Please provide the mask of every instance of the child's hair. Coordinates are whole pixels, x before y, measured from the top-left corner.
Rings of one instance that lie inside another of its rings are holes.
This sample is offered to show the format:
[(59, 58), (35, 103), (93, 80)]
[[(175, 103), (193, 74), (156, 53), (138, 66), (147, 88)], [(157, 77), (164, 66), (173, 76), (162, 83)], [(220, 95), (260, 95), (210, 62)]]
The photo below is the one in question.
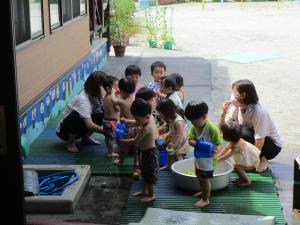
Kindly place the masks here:
[(135, 89), (135, 84), (133, 80), (129, 77), (124, 77), (119, 80), (118, 85), (119, 89), (125, 93), (130, 94), (134, 93)]
[(138, 66), (134, 65), (130, 65), (126, 67), (125, 71), (125, 75), (126, 77), (134, 75), (138, 75), (141, 76), (141, 70)]
[(170, 74), (170, 78), (171, 76), (174, 80), (175, 78), (176, 86), (176, 91), (180, 89), (180, 88), (184, 86), (184, 80), (182, 76), (178, 73), (174, 73)]
[(220, 129), (221, 129), (223, 135), (223, 139), (226, 141), (237, 143), (240, 139), (242, 134), (241, 133), (241, 128), (238, 122), (233, 119), (230, 119), (229, 121), (220, 125)]
[(151, 65), (151, 74), (153, 74), (155, 68), (159, 67), (164, 68), (165, 72), (166, 70), (166, 66), (163, 62), (159, 61), (155, 61), (157, 62), (153, 62)]
[(245, 96), (243, 100), (242, 98), (242, 103), (244, 103), (246, 105), (253, 104), (257, 104), (259, 100), (254, 84), (249, 80), (247, 79), (243, 79), (245, 80), (239, 80), (235, 82), (235, 86), (237, 90), (241, 95), (244, 94)]
[(208, 113), (208, 106), (204, 101), (200, 101), (200, 100), (198, 101), (190, 101), (185, 109), (185, 115), (187, 119), (191, 121), (194, 120), (199, 119), (204, 116)]
[(87, 79), (84, 84), (84, 89), (86, 93), (92, 97), (96, 97), (101, 96), (101, 85), (103, 81), (107, 75), (107, 74), (101, 71), (94, 71), (94, 72), (90, 74), (90, 75)]
[(143, 87), (136, 93), (135, 97), (136, 99), (138, 98), (145, 99), (143, 100), (148, 101), (156, 97), (156, 94), (151, 88)]
[(163, 83), (165, 88), (167, 88), (171, 87), (173, 91), (176, 91), (176, 82), (174, 78), (169, 75), (170, 76), (166, 76), (166, 78), (162, 79), (162, 83)]
[(175, 104), (170, 99), (166, 98), (158, 102), (158, 104), (156, 109), (160, 114), (161, 112), (166, 119), (167, 120), (174, 120), (176, 117), (177, 112), (177, 108)]
[(116, 77), (109, 75), (103, 80), (102, 85), (105, 90), (106, 90), (107, 87), (112, 88), (114, 82), (118, 80)]
[(152, 111), (151, 106), (146, 100), (140, 98), (136, 98), (138, 99), (135, 99), (130, 108), (130, 111), (133, 116), (138, 116), (144, 118), (148, 115), (151, 115)]

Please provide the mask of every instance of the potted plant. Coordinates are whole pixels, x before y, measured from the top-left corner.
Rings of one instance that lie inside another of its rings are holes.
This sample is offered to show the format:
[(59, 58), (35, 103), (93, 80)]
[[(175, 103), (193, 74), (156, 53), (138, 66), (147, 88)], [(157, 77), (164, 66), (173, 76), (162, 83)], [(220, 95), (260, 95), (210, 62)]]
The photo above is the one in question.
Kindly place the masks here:
[(157, 41), (156, 36), (157, 36), (156, 32), (155, 32), (153, 27), (149, 26), (147, 26), (147, 40), (149, 47), (153, 48), (157, 48)]
[(129, 38), (135, 33), (136, 27), (134, 24), (134, 15), (135, 5), (133, 0), (111, 0), (110, 10), (109, 25), (110, 43), (113, 47), (115, 51), (115, 56), (124, 56), (125, 51), (126, 47), (129, 43)]
[(172, 50), (174, 45), (175, 45), (175, 40), (169, 33), (165, 32), (161, 34), (160, 39), (162, 42), (164, 50), (165, 49)]

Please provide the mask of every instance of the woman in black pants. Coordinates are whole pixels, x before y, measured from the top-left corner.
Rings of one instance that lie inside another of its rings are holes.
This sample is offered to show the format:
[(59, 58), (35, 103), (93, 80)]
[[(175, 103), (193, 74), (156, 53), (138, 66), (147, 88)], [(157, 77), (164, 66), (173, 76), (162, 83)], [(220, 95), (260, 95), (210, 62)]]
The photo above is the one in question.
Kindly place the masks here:
[(90, 137), (93, 132), (103, 133), (103, 130), (101, 126), (101, 120), (102, 118), (101, 113), (96, 113), (95, 107), (102, 107), (97, 105), (102, 103), (96, 99), (102, 99), (101, 88), (101, 84), (106, 74), (100, 71), (96, 71), (91, 74), (87, 79), (84, 85), (84, 90), (79, 94), (74, 97), (63, 112), (58, 122), (56, 130), (57, 136), (63, 140), (67, 141), (67, 150), (71, 152), (78, 152), (79, 150), (75, 144), (75, 140), (81, 138), (83, 143), (100, 144), (97, 140), (95, 140)]
[[(239, 80), (234, 83), (232, 87), (233, 90), (234, 100), (226, 101), (223, 103), (223, 107), (222, 112), (220, 118), (220, 123), (226, 122), (226, 118), (231, 118), (237, 120), (241, 124), (242, 134), (242, 138), (247, 141), (255, 145), (259, 149), (261, 150), (260, 159), (260, 163), (257, 169), (257, 172), (261, 172), (265, 171), (268, 167), (270, 160), (276, 157), (281, 150), (282, 146), (280, 136), (274, 122), (269, 113), (259, 102), (259, 99), (254, 85), (250, 80), (244, 79), (246, 80)], [(226, 115), (227, 111), (231, 112), (231, 115)], [(228, 107), (232, 107), (230, 111)]]

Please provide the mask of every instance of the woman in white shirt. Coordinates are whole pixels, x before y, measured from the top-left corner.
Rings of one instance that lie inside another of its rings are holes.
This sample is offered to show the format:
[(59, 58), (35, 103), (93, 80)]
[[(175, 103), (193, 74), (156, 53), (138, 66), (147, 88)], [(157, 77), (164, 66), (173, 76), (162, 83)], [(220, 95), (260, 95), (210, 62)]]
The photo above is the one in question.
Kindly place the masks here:
[[(262, 172), (266, 170), (269, 164), (269, 160), (275, 158), (281, 150), (282, 146), (280, 136), (274, 122), (269, 113), (259, 102), (259, 100), (254, 84), (249, 80), (245, 79), (236, 81), (233, 85), (233, 90), (234, 100), (224, 102), (222, 112), (220, 117), (220, 121), (225, 121), (225, 117), (234, 119), (238, 121), (242, 126), (242, 138), (247, 141), (255, 145), (261, 151), (260, 156), (260, 163), (257, 169), (258, 172)], [(229, 107), (230, 106), (231, 115), (226, 115)], [(233, 107), (236, 110), (232, 110)]]
[(90, 137), (93, 132), (103, 133), (102, 127), (100, 127), (99, 123), (93, 121), (92, 117), (93, 111), (93, 104), (90, 99), (101, 96), (101, 82), (103, 78), (100, 73), (92, 73), (87, 79), (84, 85), (84, 90), (79, 94), (74, 97), (63, 112), (59, 120), (56, 130), (57, 136), (63, 140), (67, 141), (67, 150), (71, 152), (78, 152), (79, 150), (75, 144), (75, 140), (81, 138), (82, 142), (95, 144), (99, 144), (101, 143), (95, 140)]

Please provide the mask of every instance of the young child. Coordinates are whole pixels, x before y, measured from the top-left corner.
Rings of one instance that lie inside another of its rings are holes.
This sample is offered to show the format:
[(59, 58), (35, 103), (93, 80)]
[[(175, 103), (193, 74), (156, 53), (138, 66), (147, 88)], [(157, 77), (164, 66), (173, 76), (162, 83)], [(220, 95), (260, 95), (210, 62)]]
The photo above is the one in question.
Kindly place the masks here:
[(158, 157), (158, 153), (155, 142), (158, 136), (158, 131), (152, 115), (151, 114), (152, 110), (150, 104), (146, 101), (138, 97), (133, 103), (130, 110), (136, 121), (137, 125), (141, 126), (141, 130), (134, 138), (125, 140), (123, 138), (122, 142), (131, 144), (134, 143), (138, 145), (141, 153), (141, 173), (143, 181), (143, 186), (142, 191), (137, 192), (132, 195), (136, 196), (145, 196), (140, 202), (146, 203), (155, 200), (153, 185), (157, 182), (158, 176), (158, 170), (159, 164)]
[(151, 89), (146, 87), (142, 87), (136, 94), (134, 99), (141, 98), (148, 102), (151, 106), (152, 110), (152, 115), (156, 110), (157, 102), (156, 93)]
[(174, 78), (170, 76), (165, 76), (167, 77), (163, 77), (163, 78), (161, 81), (161, 85), (160, 92), (166, 95), (167, 98), (171, 99), (174, 104), (180, 109), (184, 109), (183, 108), (182, 102), (178, 95), (176, 91), (176, 82)]
[(103, 102), (104, 112), (103, 127), (105, 138), (105, 142), (108, 150), (107, 155), (108, 156), (118, 156), (118, 154), (114, 152), (113, 146), (114, 138), (114, 129), (120, 117), (120, 107), (115, 104), (114, 103), (112, 99), (112, 92), (117, 88), (118, 84), (118, 79), (115, 77), (111, 76), (107, 76), (104, 80), (102, 84), (103, 87), (106, 93), (104, 97)]
[(229, 142), (223, 151), (217, 154), (218, 162), (222, 161), (232, 156), (234, 161), (234, 168), (237, 173), (239, 178), (235, 180), (235, 184), (239, 186), (250, 186), (251, 182), (248, 177), (246, 171), (249, 170), (255, 169), (259, 166), (260, 160), (259, 156), (260, 154), (260, 150), (250, 143), (245, 141), (241, 137), (241, 129), (239, 124), (232, 119), (225, 123), (221, 124), (220, 128), (222, 132), (224, 141)]
[(135, 96), (139, 89), (143, 87), (144, 86), (139, 83), (140, 82), (141, 74), (141, 70), (138, 66), (132, 65), (130, 65), (126, 67), (125, 72), (125, 77), (129, 77), (133, 80), (135, 84), (135, 88), (134, 95)]
[[(199, 140), (210, 142), (214, 145), (215, 153), (219, 153), (222, 147), (221, 145), (222, 141), (220, 130), (211, 122), (209, 120), (207, 116), (208, 112), (208, 106), (205, 102), (201, 101), (192, 101), (188, 103), (188, 104), (185, 110), (185, 115), (187, 119), (191, 121), (192, 124), (188, 132), (188, 139), (191, 146), (195, 147), (196, 140), (201, 139)], [(199, 181), (202, 192), (198, 192), (193, 196), (198, 196), (202, 198), (199, 201), (195, 203), (195, 207), (201, 208), (209, 204), (209, 200), (211, 188), (211, 183), (210, 181), (213, 176), (213, 169), (209, 171), (203, 170), (204, 166), (199, 164), (197, 160), (195, 160), (195, 167), (196, 175)], [(216, 159), (216, 154), (212, 159), (208, 158), (207, 160), (212, 160)], [(210, 161), (206, 163), (213, 163)]]
[(173, 73), (169, 75), (171, 76), (171, 77), (175, 79), (176, 85), (176, 92), (178, 95), (183, 105), (184, 99), (184, 90), (183, 88), (184, 84), (184, 80), (182, 76), (178, 73)]
[(150, 88), (155, 92), (158, 92), (160, 89), (161, 76), (165, 76), (166, 72), (166, 66), (163, 62), (159, 61), (157, 61), (151, 64), (151, 74), (153, 77), (153, 81), (150, 82), (148, 86)]
[(168, 162), (167, 166), (160, 168), (160, 170), (170, 170), (172, 164), (176, 161), (182, 160), (184, 155), (188, 152), (189, 148), (189, 144), (187, 136), (187, 128), (184, 120), (181, 116), (177, 114), (177, 109), (173, 102), (169, 99), (163, 99), (158, 103), (157, 110), (159, 115), (167, 124), (169, 130), (167, 139), (165, 141), (167, 145), (168, 157)]
[[(130, 120), (133, 120), (134, 118), (131, 113), (130, 108), (135, 98), (133, 94), (135, 90), (135, 85), (134, 81), (130, 78), (126, 77), (119, 79), (118, 85), (120, 92), (120, 98), (116, 97), (114, 91), (112, 94), (112, 99), (113, 103), (120, 107), (120, 117), (123, 118)], [(116, 165), (121, 166), (123, 165), (125, 157), (127, 154), (129, 150), (133, 151), (134, 157), (134, 166), (135, 168), (139, 168), (139, 163), (138, 150), (136, 145), (131, 145), (131, 146), (120, 144), (119, 159), (116, 159), (114, 162)], [(135, 137), (136, 134), (138, 130), (138, 127), (134, 124), (128, 124), (126, 127), (124, 134), (124, 138), (126, 139)]]

